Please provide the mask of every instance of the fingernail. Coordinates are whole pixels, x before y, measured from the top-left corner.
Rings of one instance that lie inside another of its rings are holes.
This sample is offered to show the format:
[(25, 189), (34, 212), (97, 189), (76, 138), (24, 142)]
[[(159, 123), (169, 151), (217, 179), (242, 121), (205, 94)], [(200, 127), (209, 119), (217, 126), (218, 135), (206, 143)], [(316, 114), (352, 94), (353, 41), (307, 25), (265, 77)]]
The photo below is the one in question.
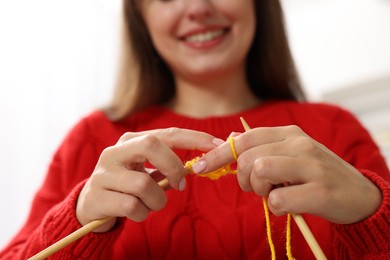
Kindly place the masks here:
[(280, 199), (271, 192), (268, 196), (268, 201), (269, 205), (273, 206), (274, 207), (278, 207), (279, 205), (277, 204), (280, 204)]
[(214, 138), (212, 141), (212, 143), (216, 145), (217, 146), (218, 146), (224, 143), (225, 141), (219, 138)]
[(202, 159), (201, 159), (192, 166), (192, 169), (194, 173), (198, 174), (202, 172), (204, 171), (202, 170), (206, 170), (205, 169), (207, 165), (206, 166), (206, 161)]
[(179, 183), (179, 190), (182, 191), (185, 189), (186, 185), (186, 180), (184, 177)]
[(238, 132), (231, 132), (229, 136), (230, 137), (235, 137), (240, 135), (242, 133)]

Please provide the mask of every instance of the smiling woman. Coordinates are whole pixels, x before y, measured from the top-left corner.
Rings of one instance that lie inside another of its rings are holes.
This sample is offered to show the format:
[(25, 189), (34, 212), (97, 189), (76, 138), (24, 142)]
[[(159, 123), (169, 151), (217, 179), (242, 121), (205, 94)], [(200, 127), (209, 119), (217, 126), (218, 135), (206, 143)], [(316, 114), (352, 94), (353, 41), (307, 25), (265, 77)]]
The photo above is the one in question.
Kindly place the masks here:
[[(170, 102), (181, 102), (176, 104), (176, 111), (180, 113), (182, 109), (189, 109), (188, 113), (196, 117), (210, 113), (210, 108), (196, 106), (190, 107), (196, 99), (191, 98), (196, 90), (198, 96), (201, 89), (207, 92), (199, 98), (210, 104), (216, 104), (212, 114), (218, 115), (220, 110), (229, 109), (231, 113), (238, 109), (233, 106), (253, 105), (256, 101), (250, 92), (254, 92), (259, 96), (267, 98), (304, 99), (304, 95), (298, 81), (288, 45), (282, 20), (274, 17), (282, 17), (281, 11), (272, 1), (262, 3), (247, 1), (242, 5), (235, 1), (210, 5), (207, 1), (196, 1), (187, 3), (182, 1), (125, 1), (125, 20), (129, 43), (124, 45), (124, 56), (122, 68), (114, 98), (107, 112), (112, 119), (120, 118), (133, 111), (155, 102), (166, 102), (171, 106)], [(183, 37), (194, 30), (218, 25), (227, 32), (220, 38), (217, 45), (202, 49), (190, 47)], [(209, 95), (210, 89), (214, 92), (213, 96), (228, 95), (232, 98), (239, 94), (243, 99), (233, 100), (216, 99)], [(248, 48), (252, 46), (243, 64), (243, 48)], [(254, 4), (256, 8), (248, 14), (254, 14), (257, 18), (249, 16), (242, 10), (249, 11)], [(192, 22), (188, 25), (183, 16), (190, 17)], [(152, 26), (150, 36), (146, 26), (149, 22)], [(161, 53), (155, 51), (155, 45), (161, 48)], [(153, 41), (153, 35), (162, 39)], [(192, 84), (201, 85), (201, 88), (193, 87)], [(169, 63), (164, 62), (163, 58), (172, 61)], [(198, 22), (206, 17), (207, 22)], [(256, 22), (255, 27), (247, 24)], [(261, 91), (254, 86), (262, 86)], [(161, 5), (167, 8), (157, 9)], [(165, 17), (172, 12), (172, 17)], [(252, 36), (254, 28), (257, 33)], [(225, 82), (217, 82), (223, 78)], [(278, 46), (272, 43), (278, 41)], [(214, 10), (218, 7), (218, 13)], [(175, 71), (175, 77), (171, 74)]]
[[(244, 74), (244, 70), (237, 70), (238, 67), (244, 68), (246, 51), (252, 43), (255, 31), (255, 18), (253, 0), (233, 1), (211, 3), (206, 1), (189, 1), (185, 2), (177, 1), (166, 2), (156, 1), (143, 1), (141, 5), (142, 14), (146, 25), (149, 29), (150, 36), (155, 48), (161, 56), (169, 65), (176, 77), (176, 85), (189, 81), (185, 78), (207, 77), (212, 82), (214, 78), (224, 76), (229, 80), (227, 76), (234, 77), (236, 73)], [(185, 16), (191, 17), (191, 22), (183, 20)], [(213, 17), (204, 23), (205, 17)], [(238, 87), (244, 82), (236, 82)]]
[[(44, 179), (33, 200), (27, 222), (0, 253), (0, 259), (27, 259), (60, 239), (99, 220), (93, 231), (53, 255), (53, 259), (130, 259), (243, 259), (284, 258), (313, 259), (313, 254), (294, 223), (285, 231), (290, 214), (303, 217), (326, 256), (332, 259), (389, 259), (390, 228), (387, 224), (390, 214), (390, 172), (377, 146), (367, 131), (351, 113), (340, 107), (328, 104), (307, 102), (299, 81), (287, 39), (281, 6), (278, 0), (205, 0), (143, 1), (124, 0), (123, 11), (124, 24), (123, 47), (118, 79), (113, 98), (105, 107), (85, 115), (68, 133), (55, 152)], [(235, 165), (237, 174), (225, 176), (215, 181), (199, 177), (227, 165)], [(200, 157), (192, 166), (193, 174), (189, 175), (183, 162)], [(244, 118), (252, 128), (244, 132), (239, 117)], [(57, 37), (66, 34), (66, 30), (59, 30)], [(70, 22), (68, 13), (64, 23)]]

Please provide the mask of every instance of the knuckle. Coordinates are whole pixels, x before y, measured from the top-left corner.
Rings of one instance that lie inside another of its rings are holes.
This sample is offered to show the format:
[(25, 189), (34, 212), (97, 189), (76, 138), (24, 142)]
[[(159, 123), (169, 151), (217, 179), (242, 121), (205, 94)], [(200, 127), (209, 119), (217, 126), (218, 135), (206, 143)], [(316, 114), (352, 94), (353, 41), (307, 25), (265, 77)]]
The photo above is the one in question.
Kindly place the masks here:
[(106, 175), (106, 170), (102, 169), (101, 167), (97, 167), (93, 173), (90, 177), (88, 181), (88, 182), (91, 187), (97, 187), (101, 186), (102, 183), (104, 183), (107, 173)]
[(154, 149), (159, 144), (159, 140), (156, 136), (152, 135), (144, 135), (141, 140), (142, 143), (145, 149), (150, 150)]
[(278, 192), (272, 191), (269, 195), (269, 204), (270, 208), (275, 215), (280, 216), (286, 213), (287, 211), (285, 208), (286, 202), (285, 198)]
[(178, 127), (169, 127), (168, 129), (167, 127), (167, 132), (169, 135), (173, 135), (178, 134), (176, 133), (180, 130), (179, 129)]
[(141, 221), (146, 218), (147, 214), (144, 214), (144, 210), (141, 209), (141, 203), (138, 198), (131, 196), (128, 197), (128, 198), (122, 201), (122, 205), (121, 205), (123, 212), (126, 217), (135, 221)]
[(164, 132), (168, 137), (170, 137), (174, 136), (178, 133), (179, 129), (180, 128), (174, 127), (168, 127), (170, 128), (166, 128)]
[(139, 207), (139, 203), (138, 199), (132, 196), (130, 196), (123, 200), (121, 204), (122, 204), (121, 207), (123, 211), (123, 214), (129, 218), (136, 212), (138, 207)]
[(155, 183), (149, 175), (144, 174), (138, 177), (137, 180), (134, 186), (134, 190), (135, 194), (144, 194), (148, 192), (151, 189), (152, 185), (155, 185)]
[(288, 125), (290, 126), (286, 126), (286, 128), (285, 128), (287, 132), (292, 134), (295, 135), (300, 135), (304, 132), (303, 131), (299, 126), (295, 125)]
[(252, 165), (252, 162), (250, 158), (247, 157), (249, 156), (239, 156), (237, 160), (237, 165), (239, 169), (243, 169), (248, 167), (248, 166)]
[(110, 156), (114, 153), (115, 147), (113, 146), (109, 146), (111, 147), (107, 147), (101, 152), (101, 156), (99, 157), (103, 158), (107, 158), (112, 157)]
[(248, 135), (244, 133), (239, 136), (234, 138), (235, 142), (235, 147), (237, 154), (238, 155), (249, 148), (250, 147), (252, 147), (253, 143), (257, 143), (256, 142), (257, 135)]
[(134, 137), (134, 133), (131, 132), (127, 132), (121, 136), (118, 141), (119, 144), (123, 143), (130, 139)]
[(295, 147), (296, 147), (300, 150), (304, 152), (311, 153), (312, 153), (316, 150), (316, 146), (313, 140), (310, 138), (306, 136), (301, 136), (296, 138), (295, 139)]
[(253, 164), (253, 172), (257, 178), (264, 178), (269, 170), (270, 166), (270, 161), (265, 158), (259, 158), (255, 160)]

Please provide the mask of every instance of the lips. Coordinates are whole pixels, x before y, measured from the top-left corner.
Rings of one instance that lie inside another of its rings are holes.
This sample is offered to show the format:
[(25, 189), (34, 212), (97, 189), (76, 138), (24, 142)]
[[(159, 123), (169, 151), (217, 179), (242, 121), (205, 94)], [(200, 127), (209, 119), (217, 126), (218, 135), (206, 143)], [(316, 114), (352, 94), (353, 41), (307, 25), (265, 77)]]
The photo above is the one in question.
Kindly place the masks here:
[(217, 26), (213, 26), (211, 27), (194, 29), (189, 31), (180, 37), (180, 39), (186, 42), (195, 43), (200, 43), (210, 41), (212, 41), (226, 34), (230, 29), (226, 27)]
[(194, 34), (190, 35), (191, 36), (184, 37), (184, 41), (195, 43), (199, 43), (206, 42), (214, 40), (219, 37), (220, 37), (225, 34), (227, 30), (225, 29), (220, 29), (216, 30), (210, 30)]

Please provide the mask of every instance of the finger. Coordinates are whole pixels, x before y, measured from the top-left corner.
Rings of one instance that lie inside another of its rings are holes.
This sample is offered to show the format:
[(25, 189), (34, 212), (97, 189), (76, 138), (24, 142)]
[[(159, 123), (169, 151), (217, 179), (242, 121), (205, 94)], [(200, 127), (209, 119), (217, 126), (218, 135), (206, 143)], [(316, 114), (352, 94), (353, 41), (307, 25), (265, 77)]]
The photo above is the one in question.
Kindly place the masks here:
[[(258, 128), (252, 129), (246, 132), (234, 137), (233, 146), (237, 153), (238, 157), (244, 152), (254, 147), (272, 143), (281, 142), (292, 136), (303, 135), (304, 133), (298, 127), (294, 126), (289, 126), (285, 127), (268, 127)], [(232, 146), (229, 142), (225, 142), (225, 143), (208, 152), (203, 156), (202, 161), (202, 173), (212, 171), (217, 169), (225, 165), (234, 161), (232, 150)]]
[(121, 169), (116, 170), (115, 174), (111, 174), (107, 176), (96, 176), (105, 179), (97, 180), (99, 183), (103, 183), (103, 189), (119, 192), (125, 194), (131, 195), (139, 198), (146, 207), (152, 210), (156, 211), (162, 209), (165, 205), (167, 200), (165, 194), (163, 190), (157, 183), (149, 174), (142, 172)]
[(144, 135), (151, 135), (155, 136), (171, 148), (175, 148), (191, 150), (208, 151), (214, 148), (224, 141), (211, 135), (207, 133), (193, 130), (183, 129), (172, 127), (173, 128), (160, 129), (138, 132), (130, 132), (126, 133), (119, 139), (118, 143), (120, 144), (125, 142), (133, 138), (138, 137)]
[(251, 175), (260, 180), (266, 181), (273, 185), (277, 185), (286, 183), (295, 184), (299, 184), (309, 182), (312, 178), (307, 164), (304, 159), (296, 157), (284, 156), (269, 156), (267, 157), (260, 157), (254, 161)]
[(162, 174), (168, 179), (170, 186), (178, 190), (182, 190), (184, 188), (183, 186), (185, 171), (183, 164), (179, 157), (167, 146), (157, 138), (153, 136), (141, 136), (140, 142), (146, 143), (140, 151), (151, 164)]
[(100, 198), (98, 197), (100, 211), (105, 212), (106, 216), (101, 216), (104, 217), (109, 216), (122, 217), (126, 217), (134, 221), (138, 222), (142, 221), (147, 218), (148, 214), (149, 214), (150, 210), (140, 199), (134, 196), (128, 194), (112, 191), (107, 191), (101, 194)]
[(181, 189), (179, 184), (184, 175), (184, 168), (181, 160), (170, 148), (154, 135), (143, 135), (141, 136), (135, 137), (119, 145), (110, 148), (105, 151), (105, 157), (115, 158), (116, 161), (128, 168), (134, 168), (136, 164), (142, 164), (146, 161), (148, 161), (164, 175), (166, 176), (171, 186), (176, 189)]
[(133, 171), (123, 171), (114, 175), (117, 175), (107, 182), (105, 188), (111, 190), (119, 191), (122, 193), (128, 194), (139, 198), (145, 206), (152, 210), (156, 211), (162, 209), (166, 205), (167, 199), (164, 191), (150, 175), (146, 173)]
[(238, 154), (241, 154), (242, 152), (257, 146), (261, 146), (267, 144), (281, 142), (285, 140), (290, 138), (299, 136), (306, 135), (299, 127), (291, 125), (293, 126), (273, 127), (264, 127), (251, 129), (240, 135), (234, 138), (235, 147)]
[(225, 165), (235, 161), (235, 159), (230, 147), (230, 144), (227, 142), (225, 142), (215, 149), (214, 149), (203, 155), (201, 159), (196, 162), (192, 167), (193, 172), (198, 174), (199, 173), (205, 173), (213, 171)]
[(268, 205), (273, 214), (278, 216), (283, 215), (287, 213), (293, 213), (298, 214), (305, 213), (309, 213), (314, 215), (318, 215), (323, 204), (323, 198), (320, 191), (314, 183), (308, 183), (310, 184), (294, 185), (274, 189), (269, 193), (268, 200)]
[[(266, 166), (270, 167), (276, 163), (272, 162), (272, 161), (280, 159), (284, 156), (290, 156), (289, 146), (286, 147), (286, 141), (280, 141), (282, 142), (271, 143), (258, 146), (254, 147), (243, 152), (239, 157), (237, 161), (237, 166), (238, 178), (241, 188), (245, 191), (251, 191), (254, 189), (251, 187), (256, 178), (266, 177), (261, 175), (270, 170), (265, 168)], [(265, 191), (261, 191), (258, 195), (263, 195)], [(273, 185), (273, 183), (271, 182), (268, 184)], [(280, 170), (279, 168), (274, 170)], [(255, 187), (254, 190), (258, 190)]]
[[(287, 184), (299, 184), (309, 182), (311, 178), (308, 171), (302, 165), (301, 161), (298, 157), (280, 156), (267, 156), (247, 161), (252, 163), (243, 163), (239, 157), (237, 173), (237, 176), (240, 187), (245, 191), (252, 191), (261, 196), (267, 196), (271, 189), (272, 189), (276, 186)], [(245, 158), (245, 154), (242, 155), (243, 161)]]

